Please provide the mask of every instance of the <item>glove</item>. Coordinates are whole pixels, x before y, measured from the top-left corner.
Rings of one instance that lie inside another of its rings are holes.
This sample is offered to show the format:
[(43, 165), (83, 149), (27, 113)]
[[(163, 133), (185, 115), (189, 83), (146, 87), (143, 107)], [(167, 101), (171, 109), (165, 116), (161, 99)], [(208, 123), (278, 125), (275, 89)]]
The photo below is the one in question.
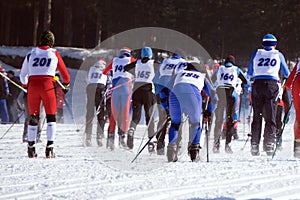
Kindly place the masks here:
[(62, 89), (65, 94), (68, 92), (69, 92), (70, 88), (70, 84), (68, 83), (63, 83), (61, 84), (65, 87), (63, 88)]
[(206, 109), (203, 113), (203, 117), (206, 118), (212, 117), (211, 116), (212, 113), (207, 110)]
[(170, 114), (168, 109), (166, 109), (165, 112), (166, 112), (167, 122), (170, 122), (171, 120)]
[(22, 84), (22, 87), (27, 90), (27, 92), (23, 91), (24, 93), (24, 97), (28, 98), (27, 97), (28, 91), (28, 85), (26, 84)]

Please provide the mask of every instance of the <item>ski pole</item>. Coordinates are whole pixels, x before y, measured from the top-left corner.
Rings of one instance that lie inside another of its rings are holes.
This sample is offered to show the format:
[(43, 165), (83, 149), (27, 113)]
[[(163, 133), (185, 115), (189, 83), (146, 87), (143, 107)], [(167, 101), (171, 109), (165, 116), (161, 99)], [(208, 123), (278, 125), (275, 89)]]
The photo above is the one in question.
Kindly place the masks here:
[(206, 142), (207, 157), (207, 162), (209, 162), (209, 140), (208, 131), (209, 133), (208, 124), (208, 120), (209, 120), (207, 116), (205, 119), (205, 128)]
[(286, 124), (287, 124), (290, 114), (290, 112), (293, 102), (293, 100), (291, 100), (291, 102), (287, 112), (284, 117), (284, 119), (282, 127), (280, 131), (279, 137), (278, 138), (278, 142), (277, 140), (276, 145), (274, 151), (272, 155), (272, 159), (274, 158), (279, 145), (281, 141), (283, 132)]
[[(208, 121), (209, 119), (207, 115), (205, 118), (203, 114), (202, 128), (204, 124), (205, 128), (205, 132), (206, 140), (206, 148), (207, 152), (206, 156), (207, 158), (207, 162), (209, 162), (209, 140), (208, 136), (209, 138), (208, 134), (209, 130), (208, 132)], [(205, 111), (207, 111), (210, 98), (209, 97), (209, 96), (206, 97), (205, 108), (204, 107)]]
[(26, 93), (27, 93), (27, 90), (15, 82), (10, 79), (9, 77), (4, 74), (5, 73), (0, 72), (0, 75), (4, 78), (6, 79), (17, 87), (22, 90)]
[(243, 146), (240, 150), (243, 151), (249, 139), (252, 135), (249, 133), (247, 134), (247, 138)]
[(60, 81), (58, 76), (55, 76), (54, 79), (61, 87), (64, 91), (66, 88), (61, 82), (62, 81)]
[(18, 117), (8, 129), (2, 136), (0, 139), (0, 140), (4, 138), (4, 137), (10, 130), (21, 117), (24, 113), (24, 109), (22, 112)]
[(163, 122), (158, 130), (151, 136), (150, 136), (148, 140), (145, 144), (137, 154), (131, 162), (132, 163), (133, 163), (145, 148), (150, 142), (154, 136), (155, 136), (161, 132), (167, 124), (168, 118), (166, 118)]

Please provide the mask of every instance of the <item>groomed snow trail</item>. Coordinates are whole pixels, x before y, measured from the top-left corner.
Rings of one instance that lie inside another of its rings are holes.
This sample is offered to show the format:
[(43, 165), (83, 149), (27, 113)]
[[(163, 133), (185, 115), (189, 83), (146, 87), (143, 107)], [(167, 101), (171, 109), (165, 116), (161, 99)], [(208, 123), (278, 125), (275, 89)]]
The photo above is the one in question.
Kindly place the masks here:
[[(206, 162), (206, 147), (201, 150), (201, 161), (197, 163), (191, 163), (186, 150), (186, 138), (183, 142), (183, 148), (177, 163), (168, 163), (166, 157), (148, 153), (146, 148), (133, 164), (131, 161), (137, 152), (145, 131), (145, 125), (139, 125), (135, 137), (135, 148), (131, 151), (118, 148), (118, 138), (116, 138), (116, 148), (114, 152), (102, 147), (97, 147), (95, 138), (93, 138), (93, 147), (83, 147), (82, 142), (82, 132), (76, 132), (77, 127), (73, 124), (58, 124), (55, 149), (57, 158), (53, 159), (46, 159), (44, 155), (46, 138), (44, 129), (42, 133), (42, 143), (37, 144), (38, 159), (28, 159), (26, 153), (27, 148), (26, 144), (21, 142), (23, 125), (17, 123), (0, 142), (0, 199), (150, 199), (263, 199), (300, 199), (300, 179), (299, 160), (293, 158), (293, 132), (291, 123), (287, 126), (283, 140), (283, 150), (277, 153), (273, 160), (262, 152), (260, 157), (251, 157), (249, 142), (243, 152), (240, 150), (245, 142), (246, 137), (241, 124), (239, 128), (240, 140), (232, 141), (233, 154), (224, 154), (224, 140), (221, 140), (221, 154), (213, 154), (210, 147), (210, 162)], [(0, 137), (11, 125), (0, 125)]]

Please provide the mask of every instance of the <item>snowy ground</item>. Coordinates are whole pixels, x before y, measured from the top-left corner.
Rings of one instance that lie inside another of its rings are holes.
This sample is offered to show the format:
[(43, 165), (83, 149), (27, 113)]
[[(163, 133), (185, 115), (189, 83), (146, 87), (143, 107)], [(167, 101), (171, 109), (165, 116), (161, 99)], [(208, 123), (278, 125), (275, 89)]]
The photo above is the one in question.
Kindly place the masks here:
[[(131, 163), (141, 145), (146, 142), (145, 125), (141, 124), (137, 127), (135, 138), (135, 148), (131, 151), (125, 150), (118, 147), (116, 138), (116, 148), (114, 152), (102, 147), (97, 147), (93, 137), (93, 147), (83, 147), (83, 140), (85, 105), (85, 83), (84, 78), (87, 72), (70, 70), (72, 81), (72, 90), (67, 96), (68, 105), (64, 111), (66, 119), (64, 124), (59, 124), (56, 138), (55, 147), (57, 157), (53, 159), (46, 159), (44, 155), (46, 141), (45, 126), (42, 133), (42, 142), (37, 145), (38, 159), (27, 159), (27, 145), (21, 142), (23, 126), (22, 124), (10, 125), (0, 125), (0, 199), (119, 199), (230, 199), (300, 199), (300, 171), (299, 166), (300, 160), (293, 158), (293, 133), (294, 111), (284, 132), (283, 143), (283, 150), (277, 153), (274, 159), (266, 156), (263, 151), (259, 157), (251, 157), (249, 141), (243, 151), (240, 151), (246, 140), (249, 129), (248, 125), (241, 122), (239, 126), (240, 139), (232, 142), (233, 154), (224, 154), (224, 139), (222, 143), (221, 154), (213, 154), (211, 150), (213, 139), (210, 140), (209, 149), (209, 163), (206, 159), (206, 148), (201, 149), (201, 161), (197, 163), (192, 163), (187, 154), (187, 128), (186, 123), (183, 129), (184, 133), (182, 150), (179, 155), (179, 161), (175, 163), (168, 163), (166, 156), (159, 156), (155, 154), (151, 154), (145, 149), (135, 162)], [(4, 66), (7, 70), (12, 68), (8, 66)]]
[[(234, 154), (225, 154), (223, 148), (220, 154), (213, 154), (210, 147), (209, 156), (209, 162), (206, 161), (206, 151), (202, 150), (200, 163), (192, 163), (187, 155), (186, 146), (186, 133), (184, 139), (184, 147), (179, 157), (179, 161), (175, 163), (168, 163), (166, 157), (148, 153), (147, 149), (139, 156), (135, 162), (131, 163), (138, 150), (145, 132), (145, 125), (138, 125), (133, 152), (119, 148), (116, 141), (117, 148), (113, 152), (103, 147), (97, 147), (93, 137), (93, 147), (84, 147), (82, 142), (83, 124), (69, 123), (71, 124), (58, 124), (58, 128), (56, 140), (56, 159), (46, 159), (44, 155), (45, 141), (45, 126), (42, 135), (43, 142), (37, 145), (38, 159), (28, 159), (26, 153), (26, 144), (21, 142), (23, 124), (15, 124), (10, 130), (0, 141), (0, 199), (258, 199), (300, 199), (300, 179), (299, 160), (293, 158), (292, 153), (293, 140), (291, 123), (287, 126), (283, 141), (284, 149), (276, 155), (273, 160), (262, 152), (260, 157), (251, 157), (249, 142), (243, 152), (241, 149), (245, 141), (248, 128), (246, 124), (240, 123), (239, 132), (241, 139), (232, 143)], [(1, 138), (11, 125), (0, 125)], [(224, 139), (221, 146), (224, 147)], [(183, 130), (187, 130), (186, 125)], [(76, 132), (77, 128), (81, 132)]]

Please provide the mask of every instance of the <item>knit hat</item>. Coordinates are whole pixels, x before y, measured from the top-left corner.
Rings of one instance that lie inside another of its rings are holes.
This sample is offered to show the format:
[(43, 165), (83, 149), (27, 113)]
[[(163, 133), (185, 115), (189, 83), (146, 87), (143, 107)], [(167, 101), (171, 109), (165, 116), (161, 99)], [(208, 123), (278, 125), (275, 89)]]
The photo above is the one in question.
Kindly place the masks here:
[(94, 65), (96, 67), (98, 67), (104, 69), (106, 65), (106, 61), (104, 59), (100, 58), (98, 60)]
[(16, 74), (11, 70), (10, 70), (6, 72), (8, 73), (6, 74), (10, 74), (14, 76)]
[(272, 34), (267, 34), (263, 37), (262, 42), (262, 46), (266, 47), (267, 46), (275, 46), (277, 45), (277, 41), (276, 37)]
[(40, 44), (38, 45), (43, 46), (48, 46), (53, 47), (55, 39), (54, 35), (50, 30), (46, 30), (48, 31), (43, 32), (40, 37)]
[(152, 49), (149, 47), (144, 47), (143, 49), (142, 47), (141, 56), (142, 58), (147, 57), (151, 59), (153, 54), (152, 53)]
[(5, 72), (5, 68), (3, 68), (0, 64), (0, 72)]
[(124, 55), (129, 56), (131, 56), (131, 49), (127, 47), (124, 47), (120, 49), (119, 54), (120, 56)]
[(229, 67), (235, 65), (235, 57), (233, 55), (229, 55), (225, 60), (225, 66)]

